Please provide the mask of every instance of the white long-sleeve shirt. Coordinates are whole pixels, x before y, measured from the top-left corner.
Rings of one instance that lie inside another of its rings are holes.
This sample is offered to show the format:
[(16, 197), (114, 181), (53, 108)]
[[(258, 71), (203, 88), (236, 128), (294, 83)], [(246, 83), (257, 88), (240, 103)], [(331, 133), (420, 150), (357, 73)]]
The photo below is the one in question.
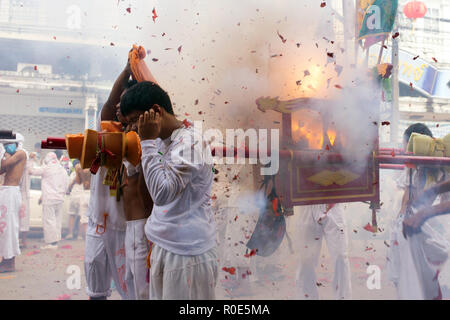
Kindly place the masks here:
[(176, 129), (170, 138), (165, 139), (147, 140), (141, 141), (142, 155), (142, 167), (147, 187), (154, 203), (152, 213), (147, 222), (145, 228), (146, 235), (149, 240), (172, 253), (183, 255), (199, 255), (213, 248), (216, 244), (216, 226), (211, 207), (211, 190), (213, 178), (211, 149), (203, 140), (201, 134), (194, 132), (193, 126)]
[(33, 175), (41, 176), (42, 204), (45, 205), (54, 205), (63, 202), (69, 185), (69, 177), (64, 169), (61, 165), (57, 164), (51, 165), (46, 165), (42, 167), (33, 167), (28, 169), (28, 172)]

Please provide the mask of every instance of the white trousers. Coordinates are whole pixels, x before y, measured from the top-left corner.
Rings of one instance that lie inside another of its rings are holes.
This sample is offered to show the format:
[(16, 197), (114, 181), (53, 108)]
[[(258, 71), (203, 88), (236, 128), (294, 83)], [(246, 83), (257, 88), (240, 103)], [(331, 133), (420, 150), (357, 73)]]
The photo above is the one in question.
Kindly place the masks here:
[(141, 219), (139, 220), (127, 221), (127, 225), (125, 239), (126, 265), (126, 273), (125, 277), (129, 294), (129, 299), (134, 300), (149, 300), (149, 284), (147, 281), (147, 257), (150, 247), (149, 242), (146, 237), (144, 229), (147, 219)]
[[(109, 297), (111, 294), (111, 280), (114, 280), (117, 289), (123, 300), (128, 298), (128, 291), (125, 279), (126, 264), (125, 243), (125, 231), (120, 231), (107, 228), (103, 234), (96, 232), (97, 225), (90, 219), (89, 220), (86, 234), (85, 251), (85, 259), (84, 263), (87, 285), (86, 292), (91, 297)], [(103, 232), (103, 228), (99, 228), (99, 232)]]
[(43, 221), (44, 241), (49, 244), (50, 243), (57, 242), (61, 240), (62, 219), (63, 209), (63, 202), (59, 203), (50, 205), (43, 205), (43, 215), (42, 217)]
[(343, 215), (342, 208), (338, 203), (325, 215), (326, 205), (316, 205), (300, 207), (294, 207), (295, 214), (300, 214), (299, 221), (299, 228), (300, 236), (299, 247), (300, 259), (298, 268), (296, 281), (298, 296), (299, 299), (319, 299), (317, 287), (317, 278), (315, 269), (318, 265), (319, 258), (322, 246), (322, 240), (325, 238), (327, 246), (334, 268), (334, 274), (332, 283), (335, 299), (351, 299), (351, 280), (348, 253), (348, 244), (345, 221)]
[(11, 186), (0, 186), (0, 256), (4, 259), (10, 259), (20, 255), (19, 240), (19, 212), (22, 199), (19, 187)]
[(218, 275), (217, 252), (216, 247), (200, 255), (192, 256), (183, 256), (172, 253), (162, 248), (157, 245), (153, 244), (150, 260), (150, 300), (211, 300), (215, 299), (215, 289)]

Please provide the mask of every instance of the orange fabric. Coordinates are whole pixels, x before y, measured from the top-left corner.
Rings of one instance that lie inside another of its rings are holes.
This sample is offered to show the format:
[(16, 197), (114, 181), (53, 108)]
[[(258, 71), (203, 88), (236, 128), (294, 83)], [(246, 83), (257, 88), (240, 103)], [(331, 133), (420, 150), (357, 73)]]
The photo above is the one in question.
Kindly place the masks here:
[(91, 167), (92, 163), (95, 159), (97, 155), (98, 141), (98, 132), (94, 130), (88, 129), (85, 130), (85, 131), (82, 151), (80, 159), (80, 164), (83, 170)]
[(84, 135), (82, 134), (66, 134), (65, 137), (66, 141), (66, 145), (69, 157), (73, 159), (73, 158), (80, 159), (81, 157), (83, 145)]
[(104, 166), (107, 168), (120, 168), (122, 164), (123, 156), (125, 152), (125, 134), (122, 132), (110, 132), (102, 134), (104, 143), (104, 148), (110, 151), (114, 156), (106, 156), (106, 161)]
[(127, 146), (126, 157), (129, 162), (134, 166), (136, 166), (140, 163), (142, 154), (139, 137), (136, 132), (132, 131), (131, 131), (126, 134), (126, 142)]
[(154, 82), (153, 76), (151, 74), (144, 60), (146, 53), (145, 49), (141, 46), (133, 45), (133, 49), (129, 53), (129, 57), (130, 65), (133, 76), (133, 78), (139, 82), (146, 81), (150, 81)]
[(101, 129), (102, 131), (111, 132), (123, 132), (123, 127), (122, 123), (114, 121), (101, 121)]

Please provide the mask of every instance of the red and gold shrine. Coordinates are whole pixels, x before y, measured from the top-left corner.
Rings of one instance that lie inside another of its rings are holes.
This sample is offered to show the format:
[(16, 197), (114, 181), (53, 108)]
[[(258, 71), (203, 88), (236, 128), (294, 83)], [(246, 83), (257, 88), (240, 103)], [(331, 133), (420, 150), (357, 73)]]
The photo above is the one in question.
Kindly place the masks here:
[[(334, 106), (328, 101), (311, 98), (302, 98), (286, 101), (268, 98), (260, 98), (256, 102), (261, 111), (273, 110), (282, 113), (282, 130), (280, 140), (280, 159), (279, 172), (276, 178), (277, 190), (286, 210), (291, 211), (293, 206), (345, 202), (370, 202), (372, 210), (379, 208), (379, 165), (376, 159), (376, 153), (378, 149), (378, 127), (374, 121), (368, 117), (367, 123), (361, 126), (366, 130), (360, 133), (371, 140), (355, 139), (355, 130), (346, 130), (346, 126), (352, 125), (350, 118), (347, 124), (339, 118), (339, 124), (331, 111)], [(355, 149), (355, 140), (366, 146), (361, 149)]]

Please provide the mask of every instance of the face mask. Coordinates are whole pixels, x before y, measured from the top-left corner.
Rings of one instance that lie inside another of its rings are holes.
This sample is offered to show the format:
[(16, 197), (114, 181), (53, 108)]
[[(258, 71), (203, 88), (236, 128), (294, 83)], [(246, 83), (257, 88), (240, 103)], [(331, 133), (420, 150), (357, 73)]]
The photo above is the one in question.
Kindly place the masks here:
[(13, 155), (16, 151), (17, 147), (16, 144), (12, 143), (14, 144), (9, 144), (5, 145), (5, 151), (11, 155)]

